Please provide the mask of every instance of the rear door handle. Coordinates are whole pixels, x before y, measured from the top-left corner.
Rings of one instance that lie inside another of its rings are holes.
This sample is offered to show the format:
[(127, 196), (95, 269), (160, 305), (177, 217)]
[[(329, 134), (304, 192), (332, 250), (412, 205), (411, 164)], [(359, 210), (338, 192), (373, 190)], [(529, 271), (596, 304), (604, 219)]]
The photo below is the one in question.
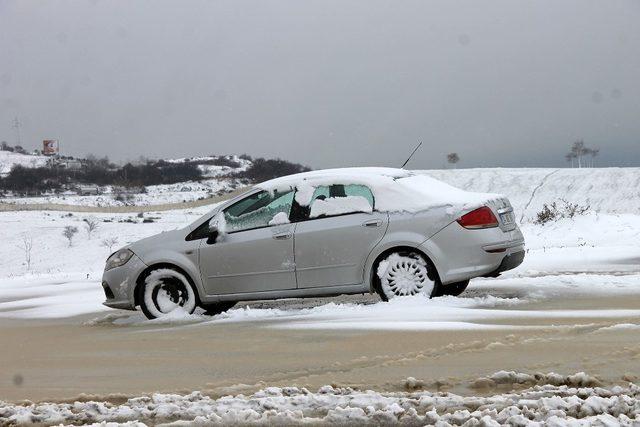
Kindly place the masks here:
[(273, 239), (280, 240), (286, 240), (291, 238), (292, 237), (292, 233), (284, 233), (282, 234), (277, 234), (273, 235)]
[(383, 221), (379, 219), (375, 219), (377, 220), (370, 220), (363, 223), (362, 226), (367, 227), (378, 227), (382, 225)]

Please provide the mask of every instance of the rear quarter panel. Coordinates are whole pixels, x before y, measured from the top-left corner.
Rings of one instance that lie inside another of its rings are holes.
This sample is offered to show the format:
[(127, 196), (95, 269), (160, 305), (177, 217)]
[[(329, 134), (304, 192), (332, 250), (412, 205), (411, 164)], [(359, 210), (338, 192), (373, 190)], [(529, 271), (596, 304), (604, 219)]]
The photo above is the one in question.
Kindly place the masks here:
[(396, 247), (410, 247), (418, 249), (424, 252), (436, 265), (438, 272), (440, 269), (436, 260), (436, 255), (440, 256), (440, 253), (437, 254), (431, 253), (429, 248), (422, 247), (421, 244), (429, 239), (439, 231), (448, 225), (453, 219), (452, 215), (448, 212), (448, 208), (443, 206), (416, 213), (404, 212), (389, 212), (389, 224), (386, 233), (383, 238), (370, 254), (365, 265), (364, 275), (365, 279), (364, 283), (365, 287), (370, 287), (372, 282), (373, 268), (375, 262), (381, 254)]

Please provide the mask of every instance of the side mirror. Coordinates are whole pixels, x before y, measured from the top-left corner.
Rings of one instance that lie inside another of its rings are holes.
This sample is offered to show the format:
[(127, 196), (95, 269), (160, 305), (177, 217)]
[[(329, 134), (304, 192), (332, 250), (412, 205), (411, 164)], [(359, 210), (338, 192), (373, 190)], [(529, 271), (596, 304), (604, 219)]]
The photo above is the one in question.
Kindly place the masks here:
[(207, 244), (214, 244), (216, 241), (220, 233), (218, 228), (216, 224), (210, 224), (208, 229), (208, 233)]

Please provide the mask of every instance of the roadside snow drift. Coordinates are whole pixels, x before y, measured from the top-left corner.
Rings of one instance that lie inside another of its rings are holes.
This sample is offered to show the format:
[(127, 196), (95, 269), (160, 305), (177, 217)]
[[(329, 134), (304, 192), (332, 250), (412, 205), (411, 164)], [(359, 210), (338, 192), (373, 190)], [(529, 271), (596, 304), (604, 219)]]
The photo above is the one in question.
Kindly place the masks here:
[[(77, 401), (73, 403), (49, 403), (16, 405), (0, 402), (0, 424), (12, 425), (29, 423), (68, 424), (118, 422), (139, 422), (157, 425), (172, 423), (176, 425), (400, 425), (408, 426), (441, 425), (488, 426), (508, 425), (515, 426), (540, 425), (569, 426), (638, 425), (640, 421), (640, 387), (634, 384), (609, 388), (581, 385), (596, 382), (583, 373), (565, 377), (550, 373), (549, 377), (560, 378), (559, 385), (539, 385), (520, 391), (484, 397), (476, 396), (465, 397), (450, 393), (433, 393), (424, 391), (383, 393), (325, 386), (314, 392), (298, 387), (269, 387), (250, 395), (225, 396), (215, 399), (200, 392), (194, 392), (186, 395), (162, 394), (132, 398), (121, 404), (91, 401)], [(409, 377), (406, 382), (410, 388), (420, 383)], [(495, 376), (499, 378), (509, 377), (509, 372)]]

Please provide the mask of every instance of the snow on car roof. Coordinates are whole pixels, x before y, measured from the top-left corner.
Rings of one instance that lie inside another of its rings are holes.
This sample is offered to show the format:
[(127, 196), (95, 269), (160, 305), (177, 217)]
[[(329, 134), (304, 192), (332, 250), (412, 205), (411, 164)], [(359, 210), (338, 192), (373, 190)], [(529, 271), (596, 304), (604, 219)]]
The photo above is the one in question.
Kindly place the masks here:
[(467, 192), (420, 173), (408, 170), (392, 168), (372, 167), (344, 168), (312, 171), (278, 178), (260, 184), (256, 187), (270, 191), (306, 187), (310, 186), (315, 187), (334, 184), (356, 184), (365, 185), (371, 189), (375, 199), (375, 208), (379, 211), (401, 211), (416, 212), (438, 207), (451, 207), (457, 210), (478, 207), (490, 201), (505, 197), (497, 194)]
[(295, 185), (303, 181), (313, 181), (326, 178), (342, 180), (341, 179), (357, 178), (361, 180), (372, 179), (383, 176), (394, 178), (408, 176), (413, 173), (407, 170), (394, 168), (376, 167), (354, 167), (350, 168), (338, 168), (317, 170), (279, 177), (259, 184), (259, 188), (282, 188), (288, 186)]

